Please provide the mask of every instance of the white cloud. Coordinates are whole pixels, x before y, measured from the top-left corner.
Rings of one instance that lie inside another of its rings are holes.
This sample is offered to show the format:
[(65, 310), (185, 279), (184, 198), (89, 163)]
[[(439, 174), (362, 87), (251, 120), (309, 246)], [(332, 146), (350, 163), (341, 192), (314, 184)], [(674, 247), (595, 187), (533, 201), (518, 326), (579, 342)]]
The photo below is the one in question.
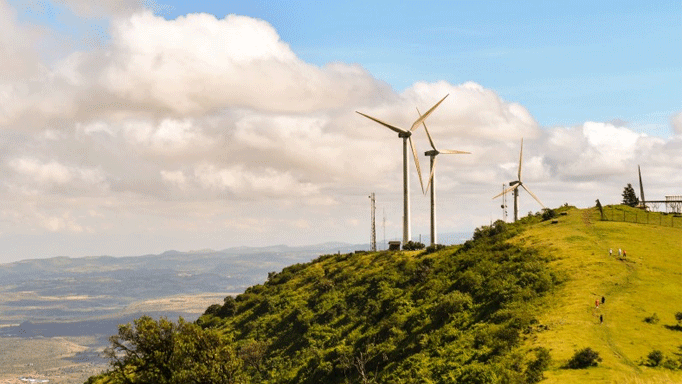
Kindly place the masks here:
[(161, 170), (160, 172), (163, 180), (172, 184), (175, 185), (182, 190), (186, 189), (187, 180), (184, 174), (181, 170), (173, 171), (169, 171)]
[(52, 161), (48, 163), (42, 163), (38, 160), (33, 158), (18, 158), (10, 161), (9, 165), (17, 173), (27, 176), (40, 184), (51, 183), (64, 184), (68, 182), (72, 179), (72, 172), (65, 166), (55, 161)]
[(211, 140), (189, 119), (180, 120), (168, 119), (164, 119), (156, 126), (146, 121), (134, 121), (126, 123), (123, 128), (126, 136), (129, 140), (135, 144), (140, 144), (158, 152), (177, 152), (185, 150), (190, 147), (205, 147), (212, 144)]
[(67, 166), (55, 160), (45, 162), (32, 157), (27, 156), (11, 159), (7, 164), (14, 174), (7, 183), (19, 186), (18, 190), (28, 191), (32, 194), (37, 193), (59, 192), (69, 194), (79, 194), (92, 190), (105, 191), (109, 187), (106, 176), (102, 170), (98, 168), (89, 167)]
[(680, 111), (672, 116), (670, 120), (672, 129), (674, 133), (678, 135), (682, 135), (682, 111)]
[(197, 182), (202, 188), (211, 190), (226, 191), (241, 197), (251, 197), (255, 198), (259, 196), (282, 197), (296, 196), (301, 197), (312, 195), (317, 193), (319, 189), (312, 184), (298, 181), (291, 174), (279, 172), (271, 168), (255, 171), (246, 170), (244, 166), (238, 165), (228, 168), (218, 168), (210, 164), (202, 164), (195, 168), (194, 175)]
[(282, 42), (274, 28), (264, 21), (242, 16), (230, 15), (221, 20), (207, 14), (190, 14), (170, 21), (149, 12), (142, 12), (125, 19), (115, 19), (112, 23), (112, 43), (105, 56), (99, 83), (107, 91), (121, 98), (140, 104), (152, 103), (157, 107), (181, 113), (201, 113), (230, 105), (263, 110), (286, 111), (312, 111), (317, 109), (343, 106), (359, 98), (373, 97), (379, 92), (388, 92), (387, 86), (375, 80), (365, 71), (359, 68), (340, 64), (319, 68), (299, 60), (286, 43)]

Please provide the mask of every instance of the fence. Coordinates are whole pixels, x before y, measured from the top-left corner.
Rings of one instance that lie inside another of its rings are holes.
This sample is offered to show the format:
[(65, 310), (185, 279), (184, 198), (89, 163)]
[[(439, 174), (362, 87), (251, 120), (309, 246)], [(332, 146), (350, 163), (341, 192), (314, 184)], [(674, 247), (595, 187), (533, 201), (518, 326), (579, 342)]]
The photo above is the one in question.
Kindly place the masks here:
[(615, 208), (614, 206), (604, 207), (604, 215), (606, 220), (610, 221), (657, 225), (678, 228), (682, 228), (682, 215), (678, 214), (670, 214), (658, 212), (641, 211), (637, 211)]

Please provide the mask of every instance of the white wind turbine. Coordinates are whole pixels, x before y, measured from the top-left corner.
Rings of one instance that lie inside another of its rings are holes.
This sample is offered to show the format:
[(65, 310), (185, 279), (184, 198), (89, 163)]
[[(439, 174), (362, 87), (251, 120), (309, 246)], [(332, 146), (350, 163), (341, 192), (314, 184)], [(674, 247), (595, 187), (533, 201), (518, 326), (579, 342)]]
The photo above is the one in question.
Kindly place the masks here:
[(408, 166), (408, 158), (407, 145), (408, 139), (412, 151), (419, 178), (422, 191), (424, 191), (422, 178), (416, 149), (411, 138), (413, 131), (419, 127), (423, 122), (443, 101), (449, 95), (446, 95), (437, 103), (423, 115), (414, 122), (409, 130), (404, 130), (357, 111), (355, 112), (378, 123), (398, 133), (398, 137), (403, 138), (403, 193), (404, 197), (403, 206), (404, 211), (403, 218), (403, 245), (411, 240), (410, 215), (409, 179)]
[[(423, 123), (432, 150), (425, 152), (425, 155), (430, 157), (430, 174), (426, 189), (427, 192), (431, 187), (430, 200), (430, 215), (431, 213), (430, 222), (431, 245), (437, 244), (436, 215), (435, 182), (435, 170), (437, 159), (437, 155), (442, 154), (471, 154), (469, 152), (454, 150), (437, 150), (428, 130), (424, 122)], [(417, 112), (421, 115), (417, 108)]]
[(546, 208), (542, 202), (523, 184), (521, 180), (522, 170), (522, 162), (523, 142), (523, 138), (521, 141), (521, 147), (519, 163), (518, 174), (518, 179), (509, 183), (510, 187), (506, 189), (501, 193), (492, 198), (494, 199), (507, 193), (513, 190), (514, 202), (514, 221), (518, 221), (518, 188), (521, 187), (527, 191), (543, 208)]

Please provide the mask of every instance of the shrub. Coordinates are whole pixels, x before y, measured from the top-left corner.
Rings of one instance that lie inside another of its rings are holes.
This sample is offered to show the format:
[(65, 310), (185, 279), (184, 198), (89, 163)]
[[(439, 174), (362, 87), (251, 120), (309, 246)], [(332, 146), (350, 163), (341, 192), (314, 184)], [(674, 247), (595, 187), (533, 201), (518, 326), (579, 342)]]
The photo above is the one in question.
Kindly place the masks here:
[(544, 379), (543, 371), (547, 369), (551, 361), (551, 357), (548, 348), (540, 347), (535, 350), (535, 354), (536, 358), (529, 363), (526, 370), (525, 374), (526, 378), (526, 383), (536, 383)]
[(647, 365), (651, 366), (652, 367), (658, 366), (663, 360), (664, 357), (662, 351), (658, 350), (652, 350), (647, 356)]
[(557, 217), (557, 216), (556, 212), (552, 209), (545, 208), (544, 210), (543, 208), (542, 219), (544, 221), (546, 221), (554, 218)]
[(675, 319), (679, 322), (682, 322), (682, 312), (677, 312), (675, 315)]
[(420, 242), (408, 241), (403, 245), (403, 249), (406, 250), (420, 250), (425, 248), (425, 246), (424, 244)]
[(644, 319), (645, 322), (650, 324), (654, 324), (658, 323), (660, 319), (659, 318), (656, 313), (653, 313), (653, 315), (646, 317)]
[(217, 314), (218, 315), (222, 317), (229, 317), (233, 316), (236, 312), (237, 310), (237, 306), (235, 298), (232, 296), (226, 296), (224, 299), (224, 303), (222, 307), (220, 309)]
[(204, 315), (217, 315), (220, 310), (223, 307), (219, 304), (214, 304), (210, 306), (205, 310)]
[(588, 347), (576, 352), (571, 359), (567, 362), (567, 367), (571, 369), (580, 369), (587, 368), (592, 366), (596, 366), (602, 360), (597, 352)]
[(439, 244), (433, 244), (426, 247), (425, 254), (428, 254), (436, 252), (446, 247), (445, 245)]

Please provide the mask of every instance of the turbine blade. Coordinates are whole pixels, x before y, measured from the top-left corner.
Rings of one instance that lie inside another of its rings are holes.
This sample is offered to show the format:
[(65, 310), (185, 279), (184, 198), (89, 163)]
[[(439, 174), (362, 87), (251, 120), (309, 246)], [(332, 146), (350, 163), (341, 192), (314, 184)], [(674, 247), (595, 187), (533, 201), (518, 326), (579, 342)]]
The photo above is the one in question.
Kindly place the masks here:
[(522, 167), (522, 162), (523, 144), (523, 137), (521, 140), (521, 146), (519, 163), (518, 174), (518, 180), (521, 181)]
[(492, 198), (494, 199), (507, 193), (514, 190), (519, 187), (520, 184), (515, 184), (515, 185), (508, 188), (504, 190), (504, 191), (497, 195)]
[(421, 188), (422, 189), (422, 193), (424, 193), (424, 187), (421, 172), (420, 166), (416, 149), (413, 142), (411, 137), (408, 137), (409, 141), (412, 151), (414, 157), (415, 165), (417, 169), (418, 174)]
[(382, 125), (398, 133), (405, 133), (407, 132), (390, 124), (384, 122), (376, 118), (372, 117), (360, 112), (357, 111), (355, 112), (359, 114)]
[(470, 152), (454, 150), (442, 150), (438, 152), (441, 154), (471, 154)]
[(546, 208), (542, 202), (524, 185), (523, 184), (519, 184), (539, 203), (543, 208)]
[(430, 186), (431, 186), (433, 178), (434, 178), (437, 161), (438, 156), (434, 156), (433, 159), (433, 164), (431, 168), (429, 178), (426, 189), (425, 189), (424, 193), (426, 194), (428, 191)]
[[(426, 126), (424, 121), (422, 121), (422, 123), (424, 127), (429, 141), (431, 146), (434, 150), (437, 150), (431, 136)], [(417, 107), (417, 111), (420, 117), (422, 116), (418, 108)]]
[(435, 109), (435, 108), (439, 106), (449, 94), (448, 94), (444, 97), (423, 115), (413, 123), (410, 129), (410, 131), (414, 131)]

